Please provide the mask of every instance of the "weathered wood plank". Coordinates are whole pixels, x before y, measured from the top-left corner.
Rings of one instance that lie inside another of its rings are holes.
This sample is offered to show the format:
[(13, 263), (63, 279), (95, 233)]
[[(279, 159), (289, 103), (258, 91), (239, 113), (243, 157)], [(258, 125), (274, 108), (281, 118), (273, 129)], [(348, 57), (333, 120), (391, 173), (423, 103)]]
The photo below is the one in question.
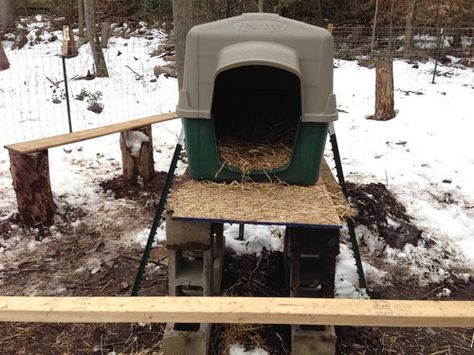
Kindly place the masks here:
[(178, 118), (177, 113), (168, 113), (164, 114), (158, 115), (128, 121), (100, 127), (80, 131), (72, 133), (64, 134), (30, 141), (26, 142), (7, 145), (4, 147), (15, 152), (25, 154), (82, 141), (107, 135), (124, 131), (133, 130), (154, 124)]
[(0, 321), (23, 322), (50, 322), (73, 323), (79, 322), (92, 323), (160, 322), (229, 323), (298, 324), (363, 326), (414, 327), (474, 327), (474, 301), (410, 301), (388, 300), (332, 299), (285, 298), (216, 297), (0, 297)]

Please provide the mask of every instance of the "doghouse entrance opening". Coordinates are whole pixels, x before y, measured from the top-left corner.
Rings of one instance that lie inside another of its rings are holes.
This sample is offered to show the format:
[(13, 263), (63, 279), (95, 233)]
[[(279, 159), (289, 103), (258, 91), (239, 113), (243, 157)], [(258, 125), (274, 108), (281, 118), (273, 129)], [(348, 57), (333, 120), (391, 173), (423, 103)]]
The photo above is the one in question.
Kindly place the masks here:
[(253, 65), (234, 68), (221, 73), (216, 77), (212, 109), (212, 115), (214, 120), (218, 147), (221, 161), (231, 168), (245, 173), (254, 172), (270, 172), (284, 166), (290, 162), (295, 139), (301, 114), (301, 98), (299, 78), (293, 73), (279, 68), (260, 65)]

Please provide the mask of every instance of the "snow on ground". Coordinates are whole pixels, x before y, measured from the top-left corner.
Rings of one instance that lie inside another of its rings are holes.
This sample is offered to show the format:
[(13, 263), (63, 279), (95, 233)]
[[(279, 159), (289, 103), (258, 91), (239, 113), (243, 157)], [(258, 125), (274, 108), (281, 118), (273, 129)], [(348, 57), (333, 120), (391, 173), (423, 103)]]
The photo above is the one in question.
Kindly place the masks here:
[[(474, 274), (474, 186), (471, 181), (474, 171), (474, 150), (471, 146), (472, 118), (472, 100), (474, 96), (474, 74), (472, 69), (439, 65), (442, 76), (436, 77), (437, 85), (430, 84), (434, 62), (419, 63), (417, 69), (411, 64), (398, 60), (394, 62), (397, 117), (389, 122), (377, 122), (365, 119), (373, 113), (375, 70), (359, 66), (356, 62), (337, 60), (335, 72), (335, 90), (341, 112), (336, 127), (347, 180), (358, 183), (383, 182), (402, 201), (417, 226), (424, 231), (423, 239), (435, 241), (429, 249), (424, 242), (416, 247), (408, 244), (401, 250), (392, 249), (366, 228), (358, 227), (359, 238), (364, 239), (363, 259), (369, 285), (390, 284), (389, 269), (404, 266), (420, 285), (443, 280), (453, 271)], [(148, 30), (149, 37), (112, 38), (105, 53), (111, 77), (92, 80), (71, 80), (70, 87), (73, 98), (84, 89), (90, 92), (102, 92), (103, 113), (96, 114), (88, 110), (84, 101), (72, 100), (73, 125), (76, 130), (174, 110), (177, 100), (177, 80), (161, 77), (154, 81), (152, 69), (163, 61), (149, 55), (165, 37), (159, 30)], [(44, 30), (41, 43), (18, 50), (11, 49), (11, 43), (5, 42), (12, 69), (0, 73), (0, 134), (1, 144), (67, 132), (64, 102), (54, 105), (51, 84), (43, 79), (47, 76), (54, 80), (61, 80), (59, 51), (60, 41), (48, 42), (52, 35), (62, 37), (59, 31), (51, 33)], [(137, 207), (126, 200), (114, 200), (98, 188), (98, 182), (120, 174), (120, 153), (117, 134), (50, 150), (52, 190), (59, 208), (70, 206), (86, 209), (106, 226), (115, 222), (113, 210)], [(238, 253), (260, 253), (263, 248), (282, 251), (283, 232), (279, 227), (246, 226), (244, 241), (238, 241), (238, 225), (228, 225), (225, 230), (228, 246)], [(336, 291), (338, 297), (366, 297), (366, 292), (357, 288), (357, 276), (350, 248), (344, 241), (338, 257)], [(181, 125), (177, 121), (153, 126), (156, 170), (167, 170)], [(0, 150), (0, 219), (5, 220), (16, 210), (14, 194), (11, 184), (7, 151)], [(41, 242), (32, 242), (21, 236), (26, 232), (19, 229), (17, 237), (4, 240), (0, 237), (0, 268), (15, 256), (17, 249), (41, 247)], [(84, 75), (92, 67), (89, 46), (83, 45), (78, 57), (67, 60), (70, 77)], [(136, 224), (117, 242), (145, 244), (149, 231), (145, 222), (139, 228)], [(27, 25), (30, 37), (43, 24)], [(164, 240), (164, 226), (161, 226), (157, 240)], [(139, 79), (127, 65), (145, 77)], [(182, 163), (177, 172), (182, 173), (185, 167)], [(433, 259), (439, 266), (432, 270)], [(452, 257), (441, 258), (448, 251)], [(18, 82), (24, 87), (18, 92)], [(330, 149), (325, 153), (330, 160)]]
[[(373, 113), (375, 70), (358, 66), (356, 62), (337, 61), (335, 75), (335, 89), (342, 112), (336, 127), (347, 180), (358, 183), (381, 182), (387, 184), (389, 188), (407, 208), (407, 213), (415, 218), (415, 224), (424, 231), (424, 236), (437, 241), (433, 248), (406, 246), (402, 252), (387, 248), (383, 256), (395, 265), (406, 264), (419, 276), (421, 282), (434, 282), (442, 280), (445, 273), (430, 273), (428, 266), (443, 251), (452, 251), (453, 258), (440, 261), (445, 269), (466, 266), (472, 271), (474, 267), (474, 186), (471, 181), (474, 174), (474, 151), (471, 147), (472, 115), (471, 102), (474, 97), (474, 74), (473, 69), (447, 67), (441, 66), (440, 73), (450, 73), (451, 77), (441, 76), (436, 78), (437, 84), (431, 84), (434, 62), (418, 63), (418, 69), (400, 60), (394, 62), (397, 118), (387, 122), (376, 122), (364, 118)], [(454, 255), (465, 259), (459, 261)]]

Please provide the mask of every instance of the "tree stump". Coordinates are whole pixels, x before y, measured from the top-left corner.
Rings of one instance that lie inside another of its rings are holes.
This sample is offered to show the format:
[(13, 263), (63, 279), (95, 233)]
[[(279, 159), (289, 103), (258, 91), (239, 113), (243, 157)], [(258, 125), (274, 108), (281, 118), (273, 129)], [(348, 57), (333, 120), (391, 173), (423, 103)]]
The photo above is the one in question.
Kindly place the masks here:
[(16, 193), (18, 208), (19, 213), (24, 223), (29, 226), (42, 225), (48, 225), (52, 224), (55, 213), (55, 206), (53, 200), (50, 182), (48, 154), (48, 150), (43, 150), (38, 152), (27, 154), (21, 154), (10, 150), (9, 152), (11, 165), (10, 170), (13, 181), (13, 186)]
[(378, 120), (389, 120), (395, 117), (396, 115), (394, 108), (394, 92), (393, 69), (393, 59), (390, 52), (383, 52), (377, 57), (376, 68), (376, 89), (375, 112), (371, 119)]
[(120, 134), (120, 146), (122, 154), (123, 170), (124, 179), (135, 182), (139, 175), (145, 182), (151, 179), (155, 173), (154, 168), (152, 136), (152, 130), (151, 125), (138, 130), (122, 132)]

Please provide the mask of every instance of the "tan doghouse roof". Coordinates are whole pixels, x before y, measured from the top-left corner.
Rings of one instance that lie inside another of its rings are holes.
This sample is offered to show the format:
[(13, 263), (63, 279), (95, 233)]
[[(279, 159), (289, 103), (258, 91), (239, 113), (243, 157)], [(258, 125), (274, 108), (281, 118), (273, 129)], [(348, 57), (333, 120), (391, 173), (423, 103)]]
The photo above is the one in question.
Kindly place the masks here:
[(232, 68), (251, 65), (262, 65), (271, 66), (286, 70), (298, 76), (300, 80), (302, 93), (302, 122), (329, 122), (337, 119), (336, 99), (333, 93), (333, 39), (330, 33), (324, 29), (268, 13), (249, 13), (243, 15), (193, 27), (187, 35), (185, 64), (183, 88), (180, 92), (177, 112), (181, 117), (210, 118), (214, 85), (215, 79), (219, 73)]

